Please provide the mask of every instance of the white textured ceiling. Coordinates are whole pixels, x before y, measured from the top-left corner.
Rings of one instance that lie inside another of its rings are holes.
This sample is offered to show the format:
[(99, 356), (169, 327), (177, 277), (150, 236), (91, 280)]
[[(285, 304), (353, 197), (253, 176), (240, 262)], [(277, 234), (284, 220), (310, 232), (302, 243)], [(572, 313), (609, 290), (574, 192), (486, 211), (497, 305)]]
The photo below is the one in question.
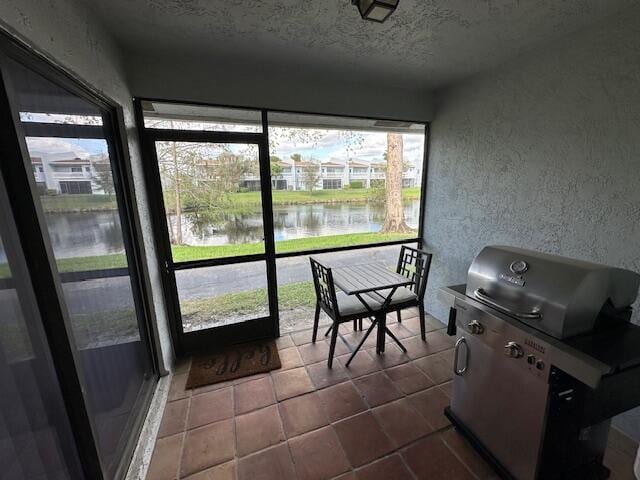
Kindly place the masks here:
[(356, 82), (378, 82), (382, 85), (414, 89), (432, 89), (492, 67), (539, 45), (553, 40), (635, 4), (637, 0), (400, 0), (398, 9), (385, 24), (362, 21), (349, 0), (82, 0), (94, 10), (122, 48), (125, 59), (141, 56), (191, 58), (204, 62), (234, 63), (283, 70), (293, 69)]

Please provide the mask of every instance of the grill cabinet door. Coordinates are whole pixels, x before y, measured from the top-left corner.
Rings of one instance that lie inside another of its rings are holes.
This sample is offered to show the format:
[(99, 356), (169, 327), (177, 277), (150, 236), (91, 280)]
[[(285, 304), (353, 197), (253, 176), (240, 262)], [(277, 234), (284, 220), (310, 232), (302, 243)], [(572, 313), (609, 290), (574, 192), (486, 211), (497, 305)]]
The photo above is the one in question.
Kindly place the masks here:
[[(510, 339), (501, 337), (501, 333), (488, 329), (478, 336), (464, 330), (465, 348), (459, 348), (458, 373), (466, 366), (464, 373), (454, 375), (451, 410), (513, 476), (520, 480), (533, 480), (536, 475), (536, 468), (544, 431), (548, 386), (546, 380), (529, 374), (518, 363), (527, 361), (523, 358), (511, 358), (504, 355), (503, 348)], [(465, 329), (472, 320), (482, 321), (483, 312), (469, 307), (466, 311), (458, 310), (459, 326)]]

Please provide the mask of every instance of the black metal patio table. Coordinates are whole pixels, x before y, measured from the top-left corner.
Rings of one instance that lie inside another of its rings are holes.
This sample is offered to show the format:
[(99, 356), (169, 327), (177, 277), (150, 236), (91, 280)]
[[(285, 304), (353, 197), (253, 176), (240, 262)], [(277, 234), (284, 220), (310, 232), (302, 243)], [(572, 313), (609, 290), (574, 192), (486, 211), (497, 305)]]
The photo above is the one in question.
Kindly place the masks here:
[[(385, 337), (387, 333), (405, 353), (406, 349), (386, 326), (386, 320), (387, 312), (394, 294), (398, 288), (410, 286), (414, 284), (412, 280), (388, 269), (383, 262), (371, 262), (373, 263), (359, 264), (332, 268), (334, 282), (346, 295), (355, 295), (371, 314), (374, 319), (372, 323), (345, 365), (348, 366), (371, 332), (377, 326), (376, 354), (385, 353)], [(381, 307), (377, 309), (372, 309), (363, 296), (368, 296), (381, 302)]]

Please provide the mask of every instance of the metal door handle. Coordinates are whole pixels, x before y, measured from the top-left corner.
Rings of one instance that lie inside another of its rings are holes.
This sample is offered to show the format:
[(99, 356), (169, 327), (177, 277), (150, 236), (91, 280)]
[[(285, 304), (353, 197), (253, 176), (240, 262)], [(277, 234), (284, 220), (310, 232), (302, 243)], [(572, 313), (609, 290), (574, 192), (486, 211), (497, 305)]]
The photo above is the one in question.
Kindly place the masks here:
[[(463, 376), (467, 370), (468, 362), (468, 346), (465, 337), (460, 337), (457, 341), (455, 345), (454, 356), (454, 364), (453, 366), (454, 374), (458, 376)], [(462, 345), (466, 346), (465, 347), (465, 363), (463, 368), (461, 370), (458, 366), (459, 350)]]
[(515, 311), (498, 303), (484, 292), (484, 289), (479, 288), (474, 291), (474, 296), (480, 301), (489, 305), (502, 312), (520, 319), (542, 319), (542, 315), (539, 311), (521, 312)]

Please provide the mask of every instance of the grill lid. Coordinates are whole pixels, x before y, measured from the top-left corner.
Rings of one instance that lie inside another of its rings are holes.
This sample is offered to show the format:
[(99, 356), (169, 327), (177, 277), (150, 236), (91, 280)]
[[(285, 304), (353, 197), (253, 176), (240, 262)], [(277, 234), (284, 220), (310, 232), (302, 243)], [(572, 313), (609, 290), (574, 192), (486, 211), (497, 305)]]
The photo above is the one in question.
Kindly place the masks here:
[(557, 338), (565, 338), (592, 331), (603, 307), (608, 303), (615, 309), (623, 309), (630, 306), (636, 299), (640, 285), (640, 275), (628, 270), (508, 246), (487, 246), (477, 255), (468, 271), (466, 295), (480, 301), (529, 325)]

